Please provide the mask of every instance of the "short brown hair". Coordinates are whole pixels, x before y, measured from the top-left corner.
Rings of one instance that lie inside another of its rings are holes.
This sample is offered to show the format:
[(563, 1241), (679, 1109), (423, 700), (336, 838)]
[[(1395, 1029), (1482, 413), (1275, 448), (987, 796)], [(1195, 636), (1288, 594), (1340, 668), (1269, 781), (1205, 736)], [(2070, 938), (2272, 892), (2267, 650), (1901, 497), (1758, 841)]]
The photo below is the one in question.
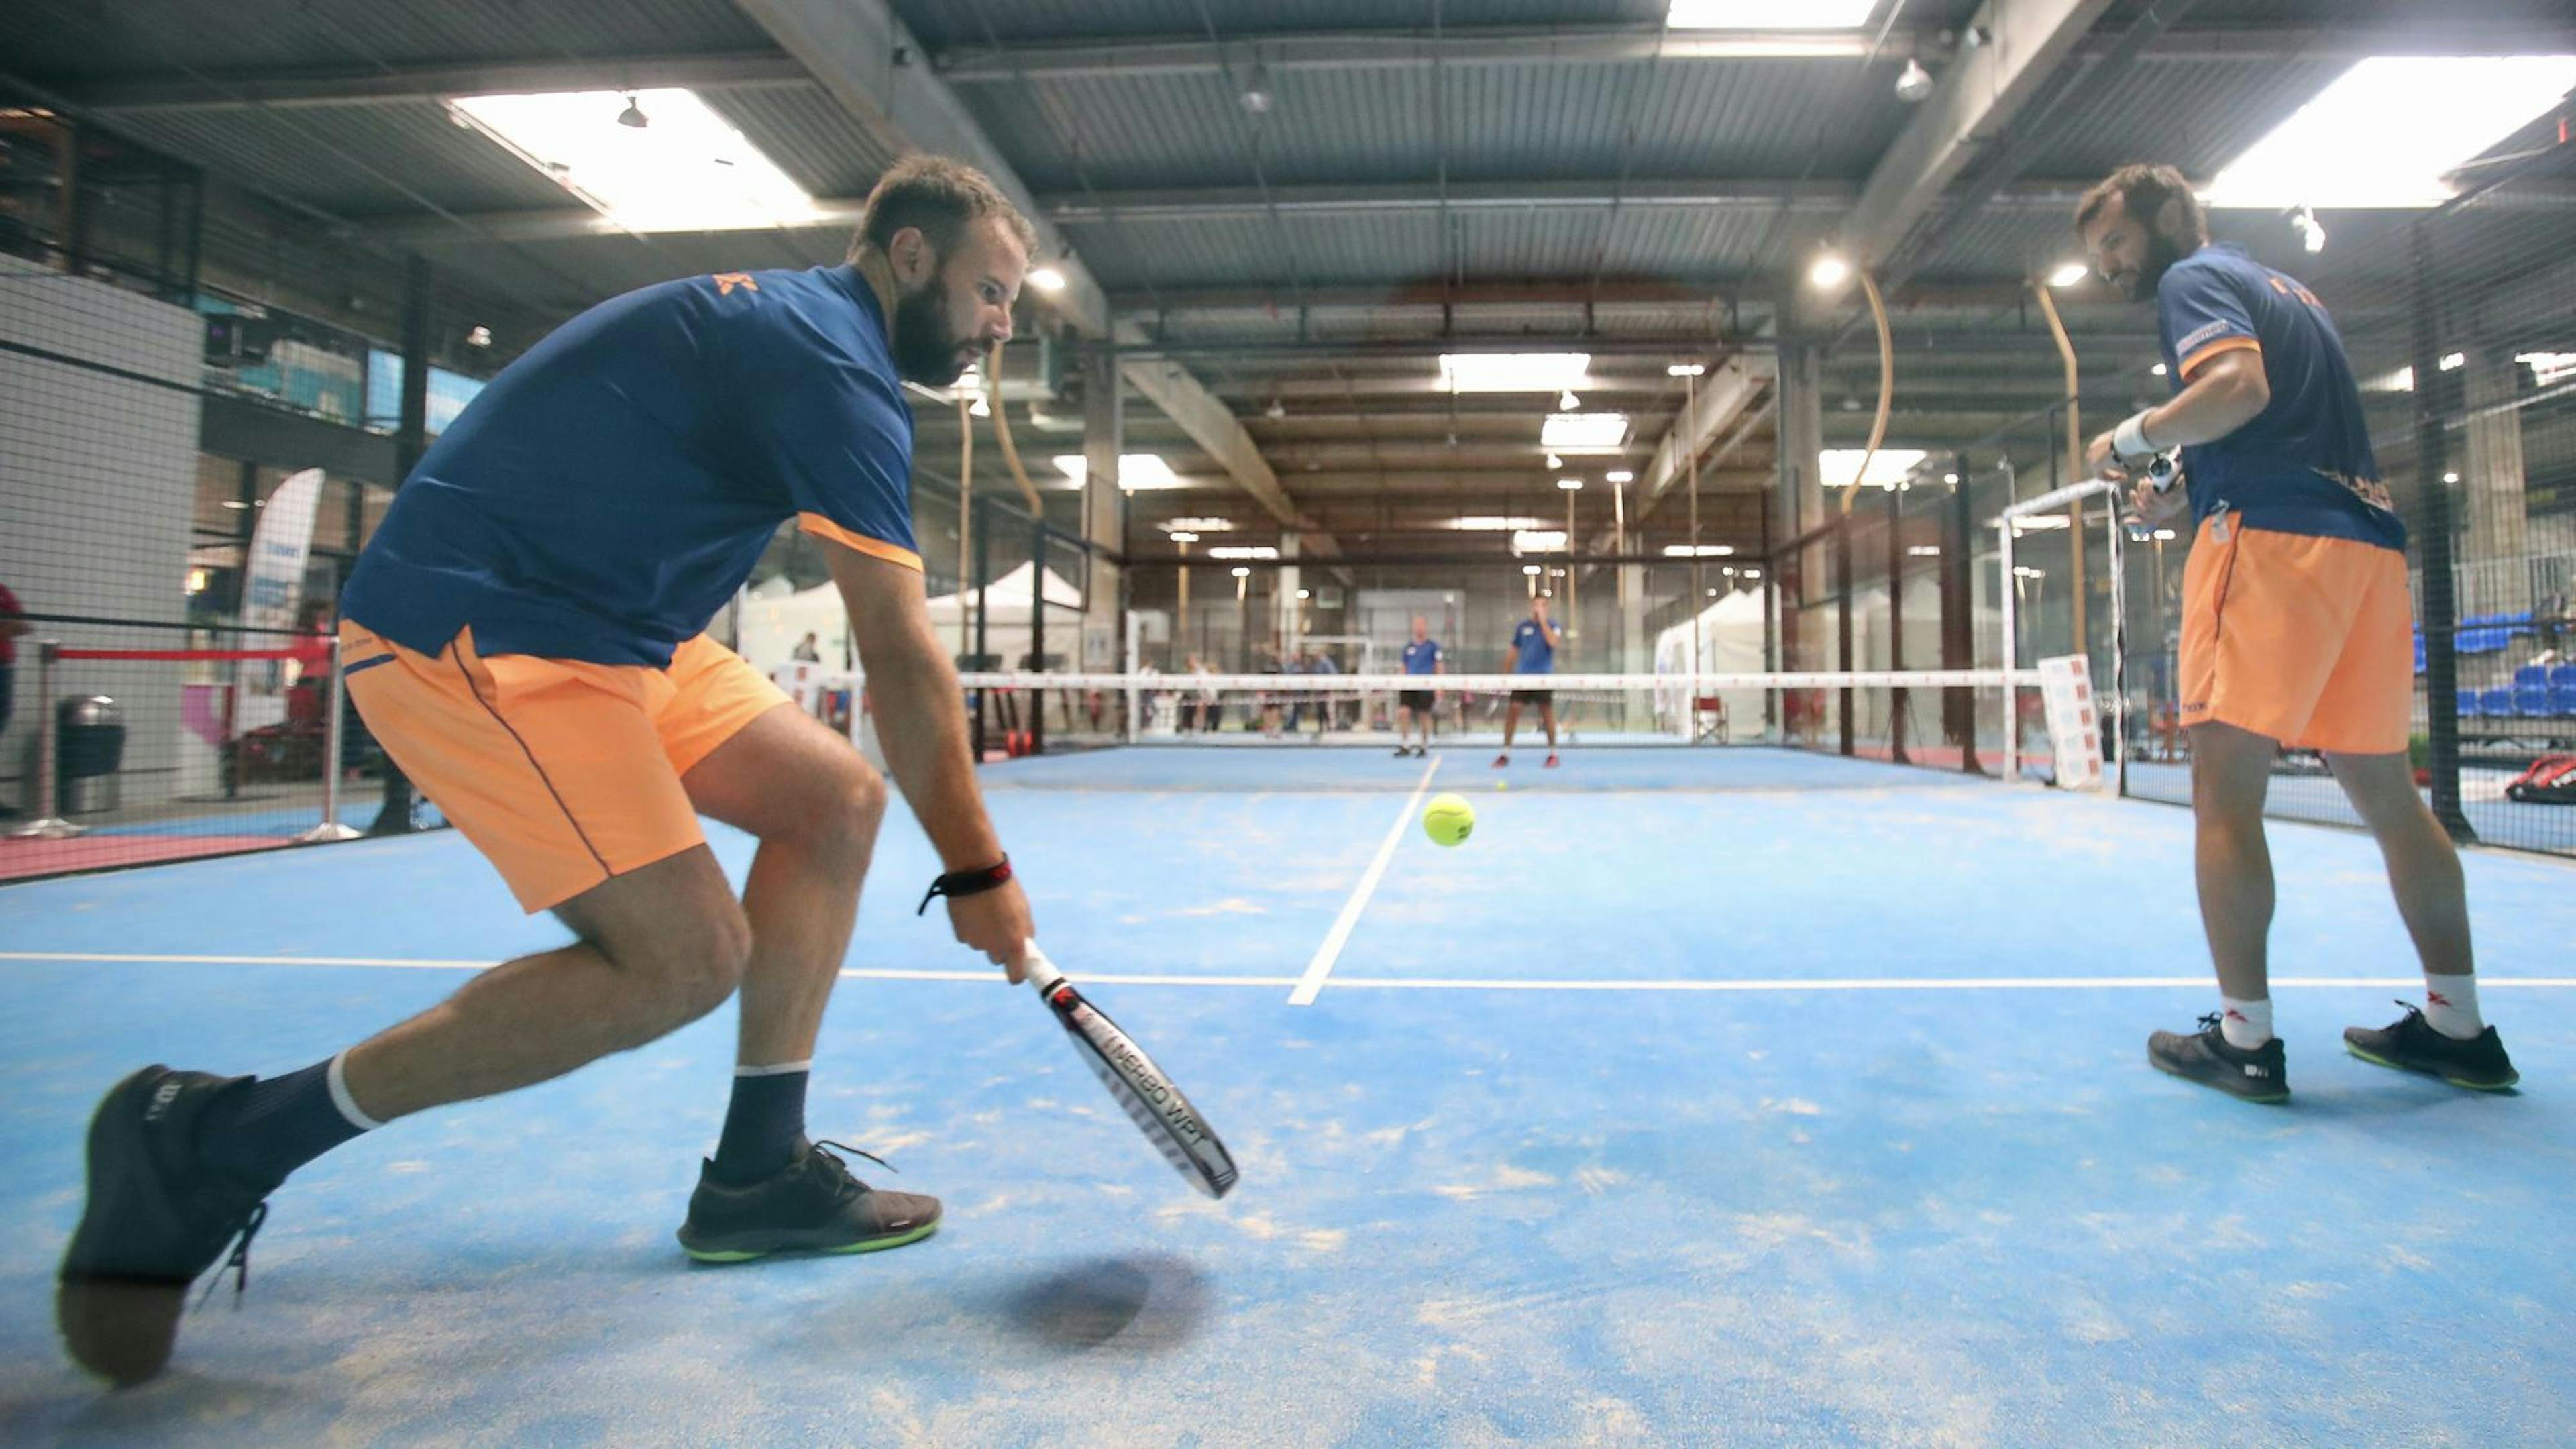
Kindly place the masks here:
[(2092, 224), (2115, 196), (2123, 202), (2124, 212), (2151, 230), (2166, 203), (2179, 201), (2183, 249), (2188, 252), (2208, 243), (2206, 215), (2190, 184), (2178, 169), (2168, 165), (2140, 163), (2122, 166), (2082, 195), (2074, 218), (2079, 233)]
[(904, 158), (886, 172), (869, 194), (847, 258), (854, 261), (864, 246), (886, 251), (896, 233), (908, 228), (919, 229), (941, 255), (949, 255), (969, 225), (992, 216), (1000, 216), (1033, 259), (1039, 250), (1036, 229), (989, 177), (972, 167), (943, 156), (924, 154)]

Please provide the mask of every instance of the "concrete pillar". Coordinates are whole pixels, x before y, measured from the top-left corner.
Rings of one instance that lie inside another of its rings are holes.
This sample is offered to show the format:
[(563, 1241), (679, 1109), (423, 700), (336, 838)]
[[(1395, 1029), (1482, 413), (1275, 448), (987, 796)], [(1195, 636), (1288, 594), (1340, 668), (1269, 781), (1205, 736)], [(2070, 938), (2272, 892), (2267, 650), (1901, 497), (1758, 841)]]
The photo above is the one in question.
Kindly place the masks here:
[[(1081, 535), (1095, 550), (1090, 561), (1080, 646), (1063, 650), (1080, 669), (1123, 669), (1124, 594), (1118, 569), (1102, 553), (1124, 553), (1127, 496), (1119, 484), (1119, 460), (1123, 452), (1123, 384), (1114, 355), (1103, 350), (1086, 354), (1083, 361), (1085, 479), (1080, 520)], [(1071, 559), (1063, 559), (1058, 568), (1071, 567)]]
[(1810, 342), (1792, 340), (1781, 344), (1779, 384), (1779, 507), (1775, 515), (1782, 522), (1781, 537), (1801, 538), (1824, 522), (1826, 498), (1819, 480), (1818, 457), (1822, 450), (1822, 411), (1821, 349)]
[[(1300, 569), (1292, 563), (1284, 563), (1276, 572), (1269, 640), (1284, 654), (1299, 647), (1303, 635), (1302, 620), (1303, 603), (1297, 596), (1302, 585)], [(1293, 560), (1299, 557), (1300, 537), (1294, 530), (1282, 532), (1279, 547), (1281, 560)]]
[(2462, 534), (2463, 571), (2459, 607), (2465, 615), (2530, 609), (2528, 551), (2522, 410), (2498, 407), (2517, 397), (2519, 366), (2504, 349), (2470, 354), (2462, 397), (2469, 419), (2464, 429), (2462, 489), (2468, 523)]

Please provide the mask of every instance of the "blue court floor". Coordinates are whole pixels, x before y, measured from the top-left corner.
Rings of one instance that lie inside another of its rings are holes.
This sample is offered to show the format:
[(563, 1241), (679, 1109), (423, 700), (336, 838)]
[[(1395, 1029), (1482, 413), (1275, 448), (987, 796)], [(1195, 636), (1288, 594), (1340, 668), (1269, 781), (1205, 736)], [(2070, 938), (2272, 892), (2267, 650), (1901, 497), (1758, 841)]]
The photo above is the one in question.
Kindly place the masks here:
[[(170, 1374), (140, 1391), (103, 1393), (62, 1360), (51, 1326), (51, 1276), (80, 1200), (79, 1135), (98, 1093), (144, 1061), (263, 1073), (300, 1066), (445, 995), (475, 966), (556, 940), (452, 833), (0, 888), (0, 1213), (0, 1444), (1704, 1445), (2514, 1445), (2576, 1442), (2576, 1110), (2576, 866), (2492, 851), (2467, 859), (2488, 1006), (2527, 1079), (2520, 1095), (2476, 1096), (2349, 1059), (2338, 1029), (2388, 1021), (2421, 986), (2367, 837), (2313, 825), (2271, 827), (2282, 890), (2273, 968), (2295, 1102), (2256, 1108), (2152, 1073), (2142, 1042), (2212, 1004), (2181, 810), (1754, 750), (1517, 757), (1502, 791), (1481, 750), (1438, 759), (1132, 750), (997, 765), (985, 782), (1051, 952), (1183, 1082), (1235, 1147), (1244, 1181), (1223, 1204), (1197, 1198), (1134, 1133), (1035, 1003), (911, 914), (932, 857), (908, 819), (891, 827), (817, 1058), (812, 1129), (882, 1154), (949, 1208), (935, 1239), (887, 1254), (692, 1269), (671, 1239), (729, 1085), (732, 1012), (530, 1092), (406, 1120), (318, 1161), (277, 1194), (238, 1307), (227, 1288), (187, 1319)], [(1481, 813), (1467, 845), (1442, 851), (1408, 822), (1423, 788), (1463, 790)]]

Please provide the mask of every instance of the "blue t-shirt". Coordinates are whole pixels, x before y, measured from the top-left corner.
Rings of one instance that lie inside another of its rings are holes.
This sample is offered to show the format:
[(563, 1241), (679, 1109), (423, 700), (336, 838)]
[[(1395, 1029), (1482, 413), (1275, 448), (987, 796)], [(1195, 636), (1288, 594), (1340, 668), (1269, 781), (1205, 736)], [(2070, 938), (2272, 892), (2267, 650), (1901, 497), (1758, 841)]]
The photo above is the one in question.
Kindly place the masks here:
[(344, 615), (402, 646), (433, 655), (469, 625), (479, 652), (666, 668), (677, 645), (701, 632), (744, 582), (782, 521), (881, 559), (920, 569), (908, 503), (913, 430), (876, 294), (852, 267), (696, 276), (605, 301), (564, 325), (511, 364), (475, 398), (412, 470), (354, 569), (342, 601)]
[(1523, 619), (1516, 628), (1512, 638), (1516, 661), (1516, 673), (1546, 673), (1552, 671), (1553, 647), (1548, 641), (1547, 632), (1533, 619)]
[(2225, 350), (2256, 349), (2270, 389), (2270, 403), (2259, 415), (2223, 439), (2183, 450), (2195, 520), (2225, 508), (2237, 510), (2246, 526), (2281, 532), (2351, 539), (2402, 551), (2407, 536), (2379, 473), (2358, 389), (2340, 336), (2326, 308), (2297, 280), (2253, 261), (2234, 246), (2211, 245), (2174, 264), (2157, 285), (2160, 340), (2172, 388), (2179, 394), (2196, 368)]
[(1427, 638), (1420, 641), (1410, 641), (1403, 646), (1401, 658), (1403, 672), (1409, 675), (1427, 675), (1435, 673), (1441, 657), (1441, 647), (1438, 642)]

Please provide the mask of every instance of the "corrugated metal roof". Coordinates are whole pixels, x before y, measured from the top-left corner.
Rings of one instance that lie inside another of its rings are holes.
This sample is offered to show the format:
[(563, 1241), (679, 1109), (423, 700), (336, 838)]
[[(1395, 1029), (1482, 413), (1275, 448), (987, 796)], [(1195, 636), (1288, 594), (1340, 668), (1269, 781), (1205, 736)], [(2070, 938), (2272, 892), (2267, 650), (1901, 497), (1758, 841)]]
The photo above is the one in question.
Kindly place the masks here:
[(710, 106), (734, 124), (808, 193), (823, 198), (863, 196), (896, 157), (884, 148), (820, 85), (770, 88), (710, 89), (700, 93)]
[(1444, 165), (1451, 181), (1603, 179), (1627, 175), (1660, 178), (1861, 177), (1909, 116), (1877, 68), (1819, 67), (1813, 62), (1769, 60), (1664, 64), (1643, 61), (1431, 70), (1300, 70), (1274, 77), (1275, 105), (1256, 123), (1247, 118), (1227, 80), (1213, 73), (1054, 78), (1020, 86), (975, 86), (960, 94), (1033, 189), (1192, 187), (1251, 184), (1256, 145), (1262, 173), (1274, 184), (1414, 182), (1432, 186)]
[(727, 0), (548, 0), (540, 5), (511, 0), (445, 0), (433, 5), (368, 4), (342, 0), (229, 0), (221, 5), (158, 4), (147, 6), (48, 4), (8, 26), (13, 71), (53, 79), (176, 73), (181, 67), (204, 72), (297, 66), (349, 66), (488, 59), (566, 59), (673, 51), (772, 49), (770, 36)]
[(569, 200), (561, 189), (479, 134), (457, 127), (437, 102), (411, 101), (399, 103), (275, 109), (141, 111), (117, 117), (114, 128), (241, 184), (320, 207), (339, 215), (426, 214), (416, 196), (455, 212), (563, 207)]
[(2076, 100), (2049, 124), (2047, 136), (2031, 155), (2026, 173), (2052, 177), (2090, 177), (2131, 161), (2154, 160), (2176, 165), (2197, 178), (2213, 174), (2299, 108), (2350, 65), (2346, 61), (2271, 60), (2136, 64), (2096, 85), (2080, 86)]

